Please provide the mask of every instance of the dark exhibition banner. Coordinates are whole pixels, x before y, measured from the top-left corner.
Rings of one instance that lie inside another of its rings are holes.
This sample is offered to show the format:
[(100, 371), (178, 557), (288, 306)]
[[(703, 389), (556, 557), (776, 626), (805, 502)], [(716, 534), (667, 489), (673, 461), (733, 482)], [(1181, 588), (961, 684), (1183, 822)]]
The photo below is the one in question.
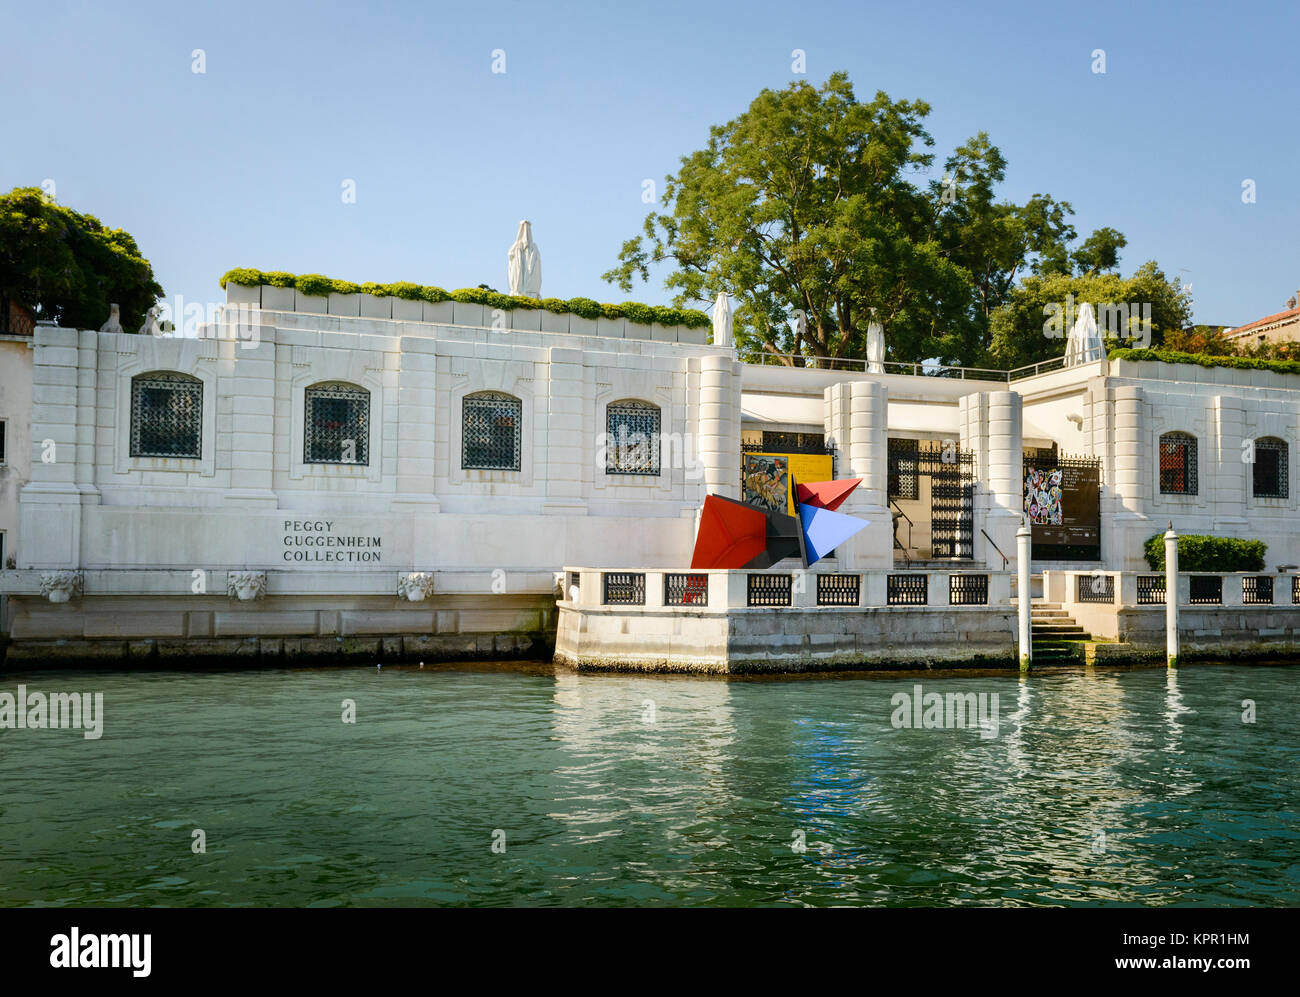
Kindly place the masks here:
[(1024, 507), (1032, 530), (1032, 555), (1034, 559), (1100, 560), (1100, 462), (1091, 458), (1026, 459), (1024, 465)]

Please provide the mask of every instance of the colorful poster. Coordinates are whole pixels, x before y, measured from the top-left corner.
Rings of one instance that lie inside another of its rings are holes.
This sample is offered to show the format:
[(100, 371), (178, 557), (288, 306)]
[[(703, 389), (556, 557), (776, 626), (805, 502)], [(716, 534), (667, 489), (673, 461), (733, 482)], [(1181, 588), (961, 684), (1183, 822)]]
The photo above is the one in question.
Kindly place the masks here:
[(744, 501), (770, 512), (788, 511), (789, 471), (787, 459), (783, 456), (771, 454), (744, 454), (742, 462), (742, 497)]
[[(797, 502), (789, 481), (807, 483), (833, 480), (833, 458), (827, 454), (759, 453), (746, 453), (742, 462), (742, 476), (743, 500), (771, 511), (784, 511), (790, 515), (797, 515)], [(752, 491), (750, 484), (751, 473), (757, 473)], [(777, 502), (777, 494), (784, 495), (784, 505)], [(773, 478), (779, 472), (779, 484)], [(765, 496), (760, 502), (758, 495)], [(751, 460), (755, 462), (751, 471)]]
[(1024, 482), (1024, 510), (1032, 526), (1033, 557), (1094, 560), (1100, 558), (1099, 467), (1066, 463), (1062, 466), (1026, 466)]

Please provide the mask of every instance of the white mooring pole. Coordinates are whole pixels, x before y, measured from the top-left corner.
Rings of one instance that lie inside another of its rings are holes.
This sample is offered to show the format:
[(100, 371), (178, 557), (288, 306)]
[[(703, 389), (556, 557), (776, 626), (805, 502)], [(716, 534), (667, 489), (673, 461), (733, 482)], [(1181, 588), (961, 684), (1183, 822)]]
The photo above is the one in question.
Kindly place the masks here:
[(1165, 594), (1167, 642), (1167, 667), (1176, 669), (1180, 652), (1178, 622), (1178, 564), (1177, 535), (1170, 520), (1168, 529), (1164, 536), (1166, 561), (1166, 590)]
[(1021, 671), (1027, 671), (1031, 668), (1032, 654), (1031, 627), (1031, 600), (1030, 596), (1031, 580), (1030, 548), (1031, 532), (1026, 520), (1022, 519), (1022, 523), (1017, 533), (1017, 547), (1018, 591), (1017, 595), (1019, 660)]

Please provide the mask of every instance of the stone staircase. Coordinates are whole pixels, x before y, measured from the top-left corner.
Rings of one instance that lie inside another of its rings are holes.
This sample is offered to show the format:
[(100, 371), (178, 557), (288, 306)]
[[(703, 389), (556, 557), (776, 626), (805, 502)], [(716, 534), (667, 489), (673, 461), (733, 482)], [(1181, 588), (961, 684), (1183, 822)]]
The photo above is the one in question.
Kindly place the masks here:
[(1031, 607), (1031, 635), (1033, 667), (1078, 663), (1075, 655), (1076, 643), (1090, 640), (1091, 636), (1080, 627), (1058, 603), (1032, 602)]

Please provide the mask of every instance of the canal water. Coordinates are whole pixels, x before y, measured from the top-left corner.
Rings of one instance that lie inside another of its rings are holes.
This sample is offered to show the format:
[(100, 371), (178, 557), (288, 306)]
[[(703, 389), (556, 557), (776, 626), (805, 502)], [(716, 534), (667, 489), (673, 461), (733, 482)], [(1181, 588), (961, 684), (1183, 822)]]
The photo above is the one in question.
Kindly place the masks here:
[[(572, 674), (538, 666), (475, 666), (168, 673), (48, 672), (0, 675), (0, 693), (103, 693), (103, 736), (89, 740), (77, 729), (0, 729), (0, 906), (31, 905), (1056, 905), (1294, 905), (1300, 902), (1300, 669), (1198, 665), (1179, 670), (1094, 671), (1018, 677), (923, 676), (746, 680)], [(986, 726), (928, 727), (910, 700), (920, 692), (984, 694)]]

